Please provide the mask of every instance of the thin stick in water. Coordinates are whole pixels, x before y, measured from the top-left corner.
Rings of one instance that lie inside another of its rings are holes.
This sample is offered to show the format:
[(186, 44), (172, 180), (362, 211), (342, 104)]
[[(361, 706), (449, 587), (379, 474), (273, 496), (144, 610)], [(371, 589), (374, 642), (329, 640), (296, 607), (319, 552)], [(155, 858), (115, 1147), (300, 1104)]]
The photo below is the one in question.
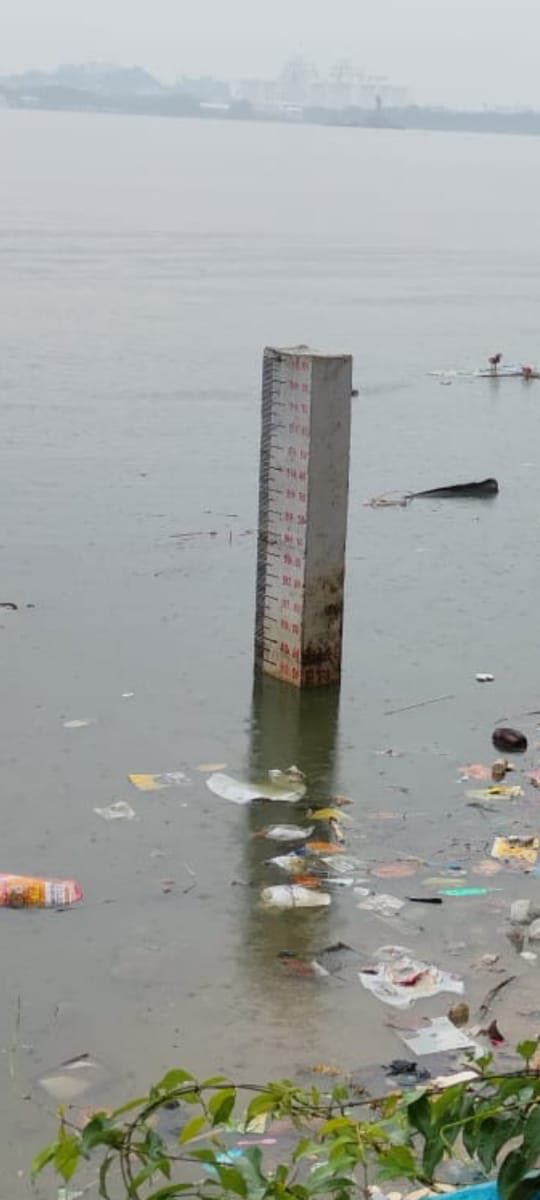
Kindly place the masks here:
[(391, 710), (386, 711), (383, 715), (388, 716), (415, 709), (444, 701), (455, 699), (455, 695), (451, 694), (445, 695), (421, 701)]

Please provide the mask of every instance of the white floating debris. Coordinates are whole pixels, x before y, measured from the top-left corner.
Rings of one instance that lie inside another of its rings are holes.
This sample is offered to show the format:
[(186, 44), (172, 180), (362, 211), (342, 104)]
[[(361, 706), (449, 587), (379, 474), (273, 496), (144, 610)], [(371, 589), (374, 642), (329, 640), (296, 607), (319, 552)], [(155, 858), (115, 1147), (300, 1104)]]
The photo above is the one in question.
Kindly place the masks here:
[(96, 807), (93, 811), (99, 816), (105, 820), (110, 821), (123, 819), (128, 820), (132, 820), (136, 819), (136, 813), (129, 803), (122, 801), (118, 801), (105, 808)]
[(89, 719), (74, 719), (63, 722), (63, 727), (67, 729), (73, 729), (85, 727), (95, 723), (95, 719), (87, 718)]
[(446, 1016), (431, 1019), (427, 1026), (416, 1031), (407, 1031), (397, 1030), (399, 1037), (415, 1056), (422, 1056), (434, 1053), (472, 1048), (478, 1048), (472, 1037), (468, 1034), (458, 1029)]
[[(379, 916), (387, 918), (395, 916), (399, 913), (404, 906), (404, 901), (391, 895), (382, 893), (380, 894), (368, 892), (368, 895), (359, 902), (357, 906), (358, 909), (374, 913)], [(360, 895), (365, 889), (356, 889)]]
[(279, 885), (271, 887), (267, 887), (262, 890), (260, 898), (262, 906), (267, 909), (285, 910), (300, 907), (310, 908), (327, 907), (331, 904), (331, 896), (327, 893), (317, 890), (313, 890), (297, 885)]
[(291, 803), (295, 802), (302, 798), (306, 790), (305, 784), (300, 780), (293, 782), (289, 774), (272, 772), (272, 778), (251, 783), (243, 782), (221, 772), (216, 772), (209, 777), (206, 782), (208, 788), (215, 794), (234, 803), (242, 805), (249, 803), (254, 800), (261, 799)]
[(304, 827), (291, 824), (269, 826), (259, 831), (256, 836), (263, 837), (270, 840), (288, 842), (302, 842), (307, 840), (314, 832), (314, 826)]
[(411, 1007), (416, 999), (429, 997), (443, 991), (463, 994), (464, 988), (463, 981), (457, 977), (441, 970), (435, 966), (414, 960), (407, 949), (399, 946), (386, 946), (376, 952), (377, 966), (369, 971), (359, 972), (359, 979), (365, 989), (371, 992), (380, 1000), (392, 1006), (404, 1009)]
[(483, 683), (489, 683), (494, 681), (494, 675), (490, 673), (476, 673), (476, 681)]

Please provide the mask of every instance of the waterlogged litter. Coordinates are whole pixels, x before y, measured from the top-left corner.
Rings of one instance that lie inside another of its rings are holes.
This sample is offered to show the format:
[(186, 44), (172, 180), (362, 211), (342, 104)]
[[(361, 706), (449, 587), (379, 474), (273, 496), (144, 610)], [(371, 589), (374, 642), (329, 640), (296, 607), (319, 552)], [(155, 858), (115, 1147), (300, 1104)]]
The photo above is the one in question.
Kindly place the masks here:
[(456, 976), (431, 965), (412, 959), (410, 950), (399, 946), (385, 946), (378, 950), (374, 956), (377, 961), (377, 967), (359, 972), (359, 979), (365, 989), (371, 992), (381, 1001), (398, 1008), (407, 1009), (418, 999), (430, 997), (441, 992), (450, 992), (462, 995), (464, 990), (463, 981)]
[(306, 842), (306, 847), (312, 854), (322, 856), (336, 855), (344, 853), (344, 852), (341, 846), (333, 842), (315, 841)]
[(466, 791), (466, 797), (474, 799), (484, 799), (488, 800), (492, 798), (501, 797), (515, 799), (524, 795), (524, 789), (518, 785), (506, 785), (498, 783), (484, 789), (470, 790)]
[(39, 907), (52, 908), (65, 907), (83, 900), (82, 888), (73, 880), (49, 879), (9, 874), (0, 874), (0, 906), (16, 908), (31, 907)]
[(472, 873), (476, 875), (485, 876), (492, 876), (500, 872), (502, 868), (501, 864), (491, 859), (480, 860), (480, 861), (472, 867)]
[(372, 869), (371, 874), (379, 878), (404, 878), (412, 876), (416, 874), (418, 869), (418, 863), (397, 861), (399, 862), (383, 864)]
[(478, 672), (475, 677), (477, 682), (484, 683), (493, 682), (495, 678), (493, 674), (485, 672)]
[(329, 973), (316, 959), (308, 960), (296, 957), (292, 952), (285, 951), (281, 951), (278, 956), (285, 974), (300, 978), (317, 978), (328, 977)]
[(478, 897), (487, 895), (499, 889), (480, 887), (456, 887), (452, 888), (446, 888), (442, 889), (440, 894), (443, 896), (452, 897)]
[(108, 821), (119, 820), (133, 820), (137, 819), (134, 809), (126, 801), (118, 801), (105, 808), (95, 807), (93, 810), (95, 814)]
[(496, 749), (504, 753), (524, 753), (527, 749), (528, 744), (526, 736), (520, 731), (506, 727), (499, 727), (492, 733), (492, 742)]
[(356, 872), (365, 870), (366, 864), (359, 859), (324, 855), (320, 857), (320, 862), (334, 874), (346, 876), (350, 874), (352, 875)]
[(268, 826), (256, 832), (254, 836), (272, 840), (292, 843), (296, 842), (300, 843), (306, 841), (314, 832), (314, 826), (304, 827), (290, 824)]
[(466, 779), (487, 780), (492, 778), (492, 768), (486, 765), (474, 763), (476, 764), (470, 764), (461, 768), (462, 779)]
[(297, 908), (318, 908), (327, 907), (332, 903), (330, 894), (295, 884), (296, 885), (280, 885), (263, 888), (260, 895), (261, 906), (268, 910), (287, 910)]
[(305, 856), (292, 852), (288, 854), (274, 857), (269, 859), (268, 863), (289, 874), (294, 875), (300, 875), (306, 871), (306, 861)]
[(379, 916), (386, 918), (397, 916), (404, 906), (404, 901), (398, 898), (388, 894), (381, 894), (371, 893), (357, 904), (357, 908), (364, 911), (374, 913)]
[(188, 786), (191, 782), (190, 778), (184, 771), (173, 771), (159, 774), (129, 774), (128, 779), (138, 790), (145, 791), (156, 791), (177, 786)]
[(426, 1025), (415, 1031), (397, 1030), (398, 1035), (405, 1045), (418, 1057), (448, 1051), (478, 1049), (473, 1037), (457, 1028), (446, 1016), (434, 1018), (428, 1021)]
[(279, 801), (287, 803), (293, 803), (299, 800), (305, 795), (306, 787), (299, 773), (291, 772), (269, 771), (266, 779), (250, 783), (239, 780), (220, 772), (213, 773), (206, 781), (206, 786), (215, 794), (233, 803), (241, 805), (247, 804), (255, 800)]
[(314, 821), (341, 822), (349, 822), (353, 819), (349, 815), (344, 813), (338, 808), (329, 807), (316, 810), (309, 811), (309, 819)]
[(63, 1063), (57, 1068), (40, 1076), (37, 1083), (54, 1099), (61, 1104), (70, 1103), (95, 1086), (103, 1084), (109, 1078), (106, 1069), (88, 1054), (84, 1054)]
[(511, 836), (505, 837), (499, 836), (495, 838), (491, 853), (493, 858), (500, 860), (509, 860), (532, 865), (536, 863), (540, 846), (540, 839), (535, 835), (529, 836)]
[(91, 718), (85, 719), (71, 719), (63, 722), (63, 727), (66, 729), (74, 729), (86, 727), (95, 723), (95, 719)]

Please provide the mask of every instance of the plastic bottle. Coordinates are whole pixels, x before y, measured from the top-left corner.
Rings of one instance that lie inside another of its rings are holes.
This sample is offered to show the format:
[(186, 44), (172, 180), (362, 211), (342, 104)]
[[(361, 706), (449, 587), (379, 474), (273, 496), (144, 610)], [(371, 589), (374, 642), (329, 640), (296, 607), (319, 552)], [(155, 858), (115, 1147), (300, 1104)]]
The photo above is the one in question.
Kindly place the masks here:
[(79, 885), (73, 880), (47, 879), (0, 873), (0, 906), (5, 906), (17, 908), (28, 907), (61, 907), (75, 903), (82, 900), (83, 894)]

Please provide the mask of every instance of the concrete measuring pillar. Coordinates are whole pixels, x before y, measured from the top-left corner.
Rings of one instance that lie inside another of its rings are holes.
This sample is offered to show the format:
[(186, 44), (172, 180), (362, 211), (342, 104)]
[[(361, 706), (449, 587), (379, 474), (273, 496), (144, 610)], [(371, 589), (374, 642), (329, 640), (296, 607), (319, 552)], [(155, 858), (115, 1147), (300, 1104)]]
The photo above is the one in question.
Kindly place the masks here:
[(271, 675), (299, 687), (336, 683), (340, 679), (350, 444), (352, 361), (351, 355), (331, 355), (300, 346), (286, 349), (266, 347), (263, 362), (255, 650), (256, 667)]

